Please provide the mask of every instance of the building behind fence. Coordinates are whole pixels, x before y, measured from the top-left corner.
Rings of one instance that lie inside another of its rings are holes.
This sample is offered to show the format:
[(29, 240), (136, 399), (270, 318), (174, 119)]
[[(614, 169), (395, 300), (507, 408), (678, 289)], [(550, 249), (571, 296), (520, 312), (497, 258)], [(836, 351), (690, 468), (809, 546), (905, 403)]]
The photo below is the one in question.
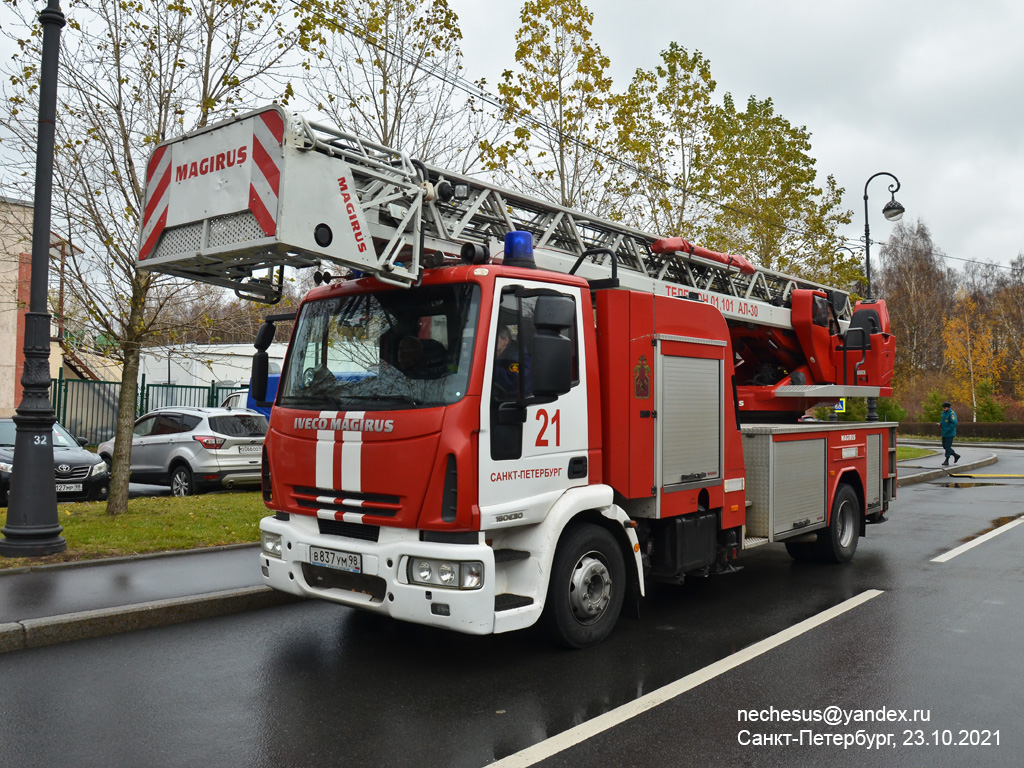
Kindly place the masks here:
[[(140, 356), (140, 375), (135, 400), (134, 416), (138, 417), (157, 408), (171, 406), (216, 407), (232, 392), (246, 389), (254, 346), (250, 344), (188, 345), (148, 348)], [(84, 437), (91, 446), (114, 436), (116, 430), (118, 405), (121, 388), (121, 382), (66, 377), (62, 368), (51, 381), (50, 397), (58, 422), (77, 437)], [(286, 349), (285, 343), (275, 343), (270, 348), (270, 372), (279, 372)]]
[[(51, 379), (50, 395), (57, 421), (77, 437), (84, 437), (91, 446), (115, 436), (118, 404), (121, 388), (121, 382), (95, 381), (64, 378), (62, 373), (55, 379)], [(236, 385), (223, 385), (216, 382), (208, 385), (147, 384), (145, 374), (141, 374), (135, 401), (135, 417), (160, 407), (181, 406), (216, 407), (229, 395), (241, 388)]]

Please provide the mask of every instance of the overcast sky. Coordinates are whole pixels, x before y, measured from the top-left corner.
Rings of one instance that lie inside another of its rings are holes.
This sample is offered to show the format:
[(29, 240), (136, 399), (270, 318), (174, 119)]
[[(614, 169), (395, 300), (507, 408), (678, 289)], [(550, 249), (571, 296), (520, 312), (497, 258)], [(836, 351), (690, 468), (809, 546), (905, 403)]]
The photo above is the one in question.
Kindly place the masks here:
[[(965, 259), (1008, 264), (1024, 247), (1024, 3), (983, 0), (970, 3), (953, 0), (878, 0), (798, 2), (794, 0), (590, 0), (585, 4), (594, 13), (594, 40), (610, 60), (615, 89), (624, 89), (637, 68), (651, 69), (672, 40), (709, 58), (718, 101), (730, 91), (741, 108), (750, 95), (773, 99), (778, 113), (809, 130), (820, 180), (831, 173), (845, 190), (844, 206), (854, 212), (853, 221), (843, 233), (851, 242), (864, 239), (864, 184), (877, 171), (894, 173), (903, 185), (896, 197), (907, 209), (906, 220), (919, 217), (930, 227), (935, 245), (949, 256), (948, 265), (961, 270)], [(522, 1), (448, 0), (458, 14), (464, 36), (465, 76), (487, 78), (491, 92), (503, 69), (514, 67), (514, 42)], [(891, 228), (880, 209), (890, 198), (887, 177), (878, 177), (868, 187), (872, 242), (884, 242)], [(871, 252), (877, 265), (877, 245)]]

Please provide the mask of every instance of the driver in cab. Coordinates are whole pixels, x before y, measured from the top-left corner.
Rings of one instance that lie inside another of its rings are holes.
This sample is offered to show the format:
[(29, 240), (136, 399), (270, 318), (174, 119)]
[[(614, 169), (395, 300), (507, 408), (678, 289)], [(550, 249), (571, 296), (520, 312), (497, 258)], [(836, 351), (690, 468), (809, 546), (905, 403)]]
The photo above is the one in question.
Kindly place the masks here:
[[(495, 349), (494, 372), (493, 378), (494, 382), (495, 396), (499, 399), (518, 399), (519, 395), (520, 369), (520, 357), (518, 343), (512, 338), (511, 329), (507, 325), (503, 325), (498, 328)], [(529, 392), (529, 355), (527, 351), (523, 357), (523, 362), (526, 386)]]

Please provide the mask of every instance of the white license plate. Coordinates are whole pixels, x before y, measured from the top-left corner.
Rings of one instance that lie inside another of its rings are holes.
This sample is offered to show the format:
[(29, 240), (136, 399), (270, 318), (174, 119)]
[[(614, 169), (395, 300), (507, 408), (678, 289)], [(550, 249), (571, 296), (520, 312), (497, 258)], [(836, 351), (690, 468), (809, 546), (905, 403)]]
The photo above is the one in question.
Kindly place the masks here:
[(258, 445), (239, 445), (239, 454), (255, 454), (261, 452), (262, 446)]
[(56, 486), (56, 492), (59, 493), (82, 492), (83, 488), (83, 484), (79, 483), (64, 484), (58, 483)]
[(353, 573), (361, 573), (361, 566), (362, 562), (360, 554), (324, 549), (317, 547), (310, 547), (310, 563)]

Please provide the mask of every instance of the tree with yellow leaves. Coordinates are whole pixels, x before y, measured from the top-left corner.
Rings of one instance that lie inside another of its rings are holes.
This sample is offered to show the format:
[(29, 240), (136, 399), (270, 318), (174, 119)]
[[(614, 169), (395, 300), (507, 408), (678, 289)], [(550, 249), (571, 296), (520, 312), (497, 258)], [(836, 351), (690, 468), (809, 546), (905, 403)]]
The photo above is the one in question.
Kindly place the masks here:
[(1001, 376), (1005, 368), (1005, 355), (997, 346), (994, 331), (994, 325), (975, 299), (961, 288), (957, 294), (952, 312), (944, 323), (942, 336), (945, 347), (945, 358), (951, 378), (953, 399), (971, 404), (972, 421), (977, 421), (979, 405), (979, 399), (984, 399), (983, 382), (994, 382)]

